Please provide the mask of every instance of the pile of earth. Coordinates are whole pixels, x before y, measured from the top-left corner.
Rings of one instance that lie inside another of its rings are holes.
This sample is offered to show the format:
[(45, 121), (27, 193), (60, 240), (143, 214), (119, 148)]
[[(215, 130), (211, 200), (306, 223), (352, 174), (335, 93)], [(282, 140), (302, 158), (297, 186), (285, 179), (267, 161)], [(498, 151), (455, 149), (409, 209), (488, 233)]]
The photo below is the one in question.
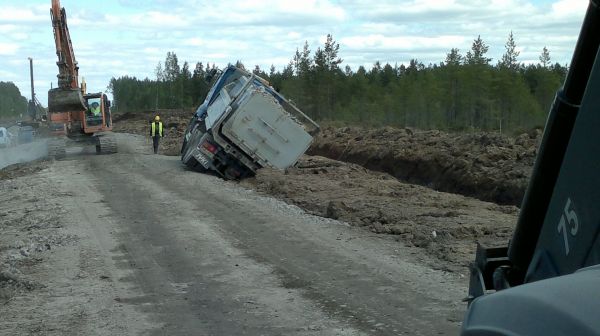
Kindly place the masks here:
[(435, 130), (425, 131), (406, 128), (402, 129), (387, 127), (375, 129), (352, 127), (335, 128), (326, 126), (315, 140), (307, 154), (324, 156), (336, 160), (355, 163), (371, 170), (385, 172), (403, 181), (423, 185), (437, 190), (451, 192), (501, 204), (507, 204), (520, 206), (536, 156), (542, 133), (539, 129), (513, 137), (495, 133), (470, 133), (454, 134)]
[(505, 245), (511, 237), (519, 209), (514, 206), (495, 204), (460, 195), (436, 191), (426, 187), (402, 182), (386, 173), (374, 172), (358, 165), (333, 160), (317, 156), (303, 156), (295, 167), (282, 171), (267, 169), (260, 169), (256, 176), (242, 181), (241, 185), (281, 199), (288, 203), (296, 205), (315, 215), (341, 220), (353, 226), (364, 227), (376, 233), (395, 235), (396, 239), (410, 246), (421, 247), (438, 261), (432, 266), (442, 269), (464, 272), (466, 266), (473, 259), (476, 243), (480, 242), (487, 245)]
[(183, 135), (190, 119), (194, 111), (183, 109), (176, 110), (165, 110), (151, 111), (129, 112), (121, 114), (114, 114), (113, 119), (114, 124), (113, 131), (117, 132), (143, 135), (148, 137), (148, 146), (151, 147), (149, 136), (150, 136), (150, 124), (158, 113), (164, 126), (165, 137), (162, 140), (160, 147), (160, 154), (176, 156), (180, 154)]

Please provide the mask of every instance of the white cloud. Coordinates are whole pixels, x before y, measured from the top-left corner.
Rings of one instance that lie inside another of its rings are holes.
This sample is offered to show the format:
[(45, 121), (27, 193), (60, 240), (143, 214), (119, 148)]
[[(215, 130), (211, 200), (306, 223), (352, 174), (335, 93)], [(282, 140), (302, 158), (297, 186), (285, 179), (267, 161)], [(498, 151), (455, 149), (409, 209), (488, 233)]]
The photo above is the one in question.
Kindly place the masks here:
[(35, 22), (48, 21), (48, 14), (44, 15), (38, 11), (30, 8), (4, 7), (1, 7), (0, 14), (0, 23), (9, 22), (16, 23), (31, 22)]
[(197, 47), (205, 45), (205, 43), (203, 39), (196, 37), (192, 38), (190, 38), (183, 41), (183, 44), (189, 46), (193, 46)]
[(0, 42), (0, 55), (13, 55), (19, 50), (19, 46), (17, 44), (13, 43), (6, 43)]
[(578, 17), (581, 13), (585, 12), (585, 11), (589, 3), (590, 2), (586, 1), (560, 0), (552, 5), (552, 15), (558, 17)]
[(459, 36), (419, 37), (415, 36), (389, 37), (382, 35), (369, 35), (367, 36), (354, 36), (341, 39), (341, 45), (350, 49), (363, 50), (367, 49), (400, 50), (409, 50), (413, 51), (437, 49), (448, 50), (458, 45), (463, 45), (466, 38)]
[(0, 33), (4, 34), (12, 32), (18, 29), (18, 26), (13, 24), (0, 24)]
[(12, 72), (11, 72), (4, 70), (0, 70), (0, 78), (4, 79), (1, 81), (5, 81), (17, 78), (17, 76)]
[[(536, 61), (543, 47), (548, 46), (553, 60), (564, 64), (569, 61), (587, 4), (586, 0), (556, 0), (552, 3), (539, 4), (528, 1), (506, 0), (345, 0), (305, 0), (301, 1), (259, 0), (236, 1), (228, 0), (207, 2), (199, 0), (125, 0), (109, 1), (106, 7), (89, 1), (64, 0), (62, 5), (66, 7), (76, 56), (79, 62), (81, 75), (85, 76), (90, 88), (103, 89), (111, 78), (125, 75), (153, 78), (157, 62), (163, 62), (168, 51), (175, 51), (182, 65), (186, 60), (192, 65), (200, 61), (222, 66), (239, 59), (249, 68), (258, 65), (265, 71), (273, 64), (280, 70), (289, 62), (297, 48), (301, 49), (306, 40), (313, 52), (323, 45), (326, 34), (331, 33), (340, 46), (340, 57), (355, 70), (358, 65), (370, 66), (375, 62), (404, 63), (414, 57), (425, 63), (440, 63), (451, 48), (459, 48), (464, 55), (478, 34), (490, 46), (489, 57), (500, 59), (509, 31), (513, 31), (522, 61)], [(22, 92), (28, 92), (28, 73), (27, 56), (35, 59), (36, 87), (40, 82), (40, 100), (45, 101), (45, 89), (56, 80), (56, 57), (47, 4), (17, 4), (17, 0), (0, 0), (0, 80), (6, 80), (9, 72), (13, 81), (23, 78)]]

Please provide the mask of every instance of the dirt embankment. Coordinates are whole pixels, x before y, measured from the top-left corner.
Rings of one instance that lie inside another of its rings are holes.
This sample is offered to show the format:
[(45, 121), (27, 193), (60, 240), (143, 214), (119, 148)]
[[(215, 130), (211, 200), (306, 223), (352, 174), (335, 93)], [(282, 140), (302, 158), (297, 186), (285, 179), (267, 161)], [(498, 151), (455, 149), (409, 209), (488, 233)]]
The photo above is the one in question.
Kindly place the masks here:
[(353, 128), (349, 127), (341, 128), (324, 128), (307, 154), (324, 156), (336, 160), (355, 163), (372, 170), (385, 172), (403, 181), (427, 186), (437, 190), (461, 194), (492, 202), (519, 206), (525, 191), (541, 138), (541, 131), (537, 130), (514, 137), (491, 133), (454, 134), (437, 131), (424, 131), (409, 129), (397, 129), (389, 127), (374, 129)]
[(148, 137), (147, 142), (150, 148), (152, 145), (149, 137), (150, 133), (150, 123), (158, 113), (165, 128), (165, 136), (162, 140), (159, 149), (160, 154), (175, 156), (180, 154), (183, 135), (190, 119), (193, 114), (192, 110), (160, 110), (157, 112), (153, 111), (129, 112), (122, 114), (116, 114), (113, 118), (114, 126), (113, 131), (117, 132), (143, 135)]
[(317, 156), (303, 156), (295, 167), (288, 169), (284, 172), (268, 169), (261, 169), (255, 177), (242, 181), (242, 185), (282, 199), (287, 202), (298, 206), (314, 214), (347, 222), (351, 225), (364, 227), (376, 233), (397, 235), (397, 240), (412, 246), (424, 248), (427, 253), (443, 262), (432, 265), (437, 268), (454, 271), (465, 272), (465, 266), (473, 260), (473, 255), (477, 241), (487, 244), (506, 244), (512, 234), (518, 211), (518, 207), (498, 205), (459, 195), (436, 191), (425, 187), (401, 182), (387, 174), (370, 171), (359, 165), (346, 163)]

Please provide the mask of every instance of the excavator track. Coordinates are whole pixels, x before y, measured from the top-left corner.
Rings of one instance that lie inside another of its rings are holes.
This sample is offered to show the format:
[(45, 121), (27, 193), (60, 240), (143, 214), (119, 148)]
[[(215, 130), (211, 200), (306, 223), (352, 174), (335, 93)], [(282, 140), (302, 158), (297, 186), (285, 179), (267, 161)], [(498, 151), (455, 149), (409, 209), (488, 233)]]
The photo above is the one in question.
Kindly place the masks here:
[(117, 153), (118, 151), (116, 137), (113, 135), (102, 135), (97, 137), (96, 152), (98, 154), (110, 154)]
[(66, 143), (65, 139), (49, 139), (47, 144), (48, 150), (48, 156), (49, 158), (58, 159), (62, 159), (66, 157)]

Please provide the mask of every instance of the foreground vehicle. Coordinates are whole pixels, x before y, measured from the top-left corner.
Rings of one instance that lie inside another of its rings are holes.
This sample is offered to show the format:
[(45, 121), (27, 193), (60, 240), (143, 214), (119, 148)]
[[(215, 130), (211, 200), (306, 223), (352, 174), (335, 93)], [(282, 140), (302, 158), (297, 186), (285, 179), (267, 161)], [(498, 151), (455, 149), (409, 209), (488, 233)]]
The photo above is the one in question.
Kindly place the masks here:
[(517, 227), (508, 247), (490, 248), (478, 247), (476, 261), (472, 266), (469, 293), (470, 305), (463, 326), (463, 335), (600, 335), (600, 320), (597, 315), (600, 308), (600, 211), (597, 204), (600, 199), (599, 161), (597, 155), (600, 145), (597, 127), (600, 123), (600, 99), (597, 93), (600, 86), (600, 63), (598, 54), (600, 43), (600, 0), (591, 0), (564, 87), (558, 92), (549, 115), (530, 183), (523, 202)]
[(319, 130), (319, 126), (272, 88), (264, 79), (233, 66), (230, 66), (217, 76), (204, 102), (200, 106), (192, 118), (184, 135), (181, 157), (184, 164), (199, 171), (213, 171), (226, 179), (239, 179), (253, 174), (261, 167), (284, 169), (294, 164), (309, 147)]

